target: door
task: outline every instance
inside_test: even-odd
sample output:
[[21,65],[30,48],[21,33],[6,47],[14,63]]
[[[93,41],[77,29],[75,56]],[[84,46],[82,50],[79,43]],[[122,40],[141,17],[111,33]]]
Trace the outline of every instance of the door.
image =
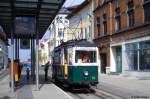
[[101,73],[106,73],[106,67],[107,63],[106,58],[106,53],[102,53],[101,56]]
[[121,45],[120,47],[116,47],[116,71],[117,73],[121,73],[122,71],[122,53],[121,49],[122,51]]

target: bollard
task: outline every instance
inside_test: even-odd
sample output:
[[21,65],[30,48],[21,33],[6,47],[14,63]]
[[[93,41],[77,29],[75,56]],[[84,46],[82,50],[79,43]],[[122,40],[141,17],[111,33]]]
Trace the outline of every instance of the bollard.
[[27,76],[26,74],[26,79],[29,80],[29,72],[30,72],[29,68],[27,68],[26,72]]

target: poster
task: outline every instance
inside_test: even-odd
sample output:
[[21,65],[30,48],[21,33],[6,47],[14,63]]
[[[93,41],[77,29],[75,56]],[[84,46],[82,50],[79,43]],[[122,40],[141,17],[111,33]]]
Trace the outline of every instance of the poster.
[[15,34],[34,34],[35,32],[35,18],[33,17],[16,17],[15,22]]

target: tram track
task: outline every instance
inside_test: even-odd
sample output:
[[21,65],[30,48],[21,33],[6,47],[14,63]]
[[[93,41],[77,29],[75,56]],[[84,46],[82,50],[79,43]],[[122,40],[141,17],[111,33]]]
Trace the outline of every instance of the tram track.
[[55,85],[62,89],[64,91],[75,99],[125,99],[120,97],[121,96],[117,96],[115,95],[100,89],[95,88],[95,87],[90,88],[86,89],[88,88],[80,89],[69,90],[71,89],[69,88],[63,88],[65,87],[59,84],[54,83],[56,84]]
[[[110,95],[104,92],[98,91],[94,89],[86,89],[87,92],[87,93],[84,92],[76,94],[77,93],[67,92],[67,93],[72,96],[76,98],[74,99],[122,99],[122,98],[112,95]],[[95,90],[95,92],[90,93],[90,91],[87,91],[88,90]]]

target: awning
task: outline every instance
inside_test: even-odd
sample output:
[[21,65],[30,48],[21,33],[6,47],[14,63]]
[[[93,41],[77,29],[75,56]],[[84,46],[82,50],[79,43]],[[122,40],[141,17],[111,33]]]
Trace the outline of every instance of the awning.
[[[54,18],[62,6],[65,1],[66,0],[0,0],[0,24],[3,28],[6,33],[7,37],[10,38],[11,36],[12,17],[15,17],[16,20],[16,17],[38,17],[39,21],[39,27],[37,27],[39,30],[39,38],[41,38],[44,34]],[[19,35],[15,34],[15,37],[22,38],[27,38],[31,36],[32,35],[26,34],[28,35]]]

